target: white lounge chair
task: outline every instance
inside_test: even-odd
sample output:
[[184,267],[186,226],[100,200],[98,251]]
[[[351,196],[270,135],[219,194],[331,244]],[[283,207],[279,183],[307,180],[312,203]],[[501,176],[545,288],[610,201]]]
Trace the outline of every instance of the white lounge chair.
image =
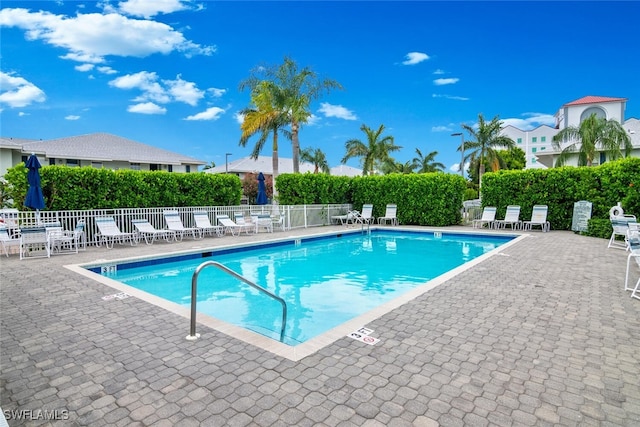
[[516,205],[509,205],[507,207],[504,219],[500,220],[495,220],[493,224],[495,229],[504,228],[509,225],[513,231],[521,227],[523,222],[519,219],[520,213],[520,206]]
[[20,259],[40,257],[50,257],[50,246],[47,232],[45,227],[29,227],[20,229]]
[[[612,234],[609,241],[608,248],[628,249],[627,237],[629,232],[629,223],[636,223],[636,218],[634,215],[622,214],[624,215],[612,216],[610,218],[612,229]],[[625,240],[622,241],[618,240],[617,237],[621,237]]]
[[228,215],[217,215],[217,219],[223,228],[224,229],[224,233],[229,232],[233,235],[236,236],[240,235],[243,230],[248,235],[250,231],[254,231],[252,226],[238,224],[232,220],[230,218]]
[[349,210],[346,214],[342,215],[336,215],[331,217],[332,222],[337,223],[348,226],[350,224],[355,224],[357,220],[361,215],[359,211],[355,210]]
[[183,238],[185,233],[191,234],[194,240],[203,238],[203,233],[201,229],[193,227],[185,227],[183,224],[178,211],[172,210],[164,210],[163,213],[165,220],[167,224],[167,228],[176,232],[177,239],[181,241]]
[[479,219],[473,219],[472,224],[473,228],[482,228],[486,224],[488,228],[494,228],[495,219],[497,208],[492,206],[488,206],[483,208],[482,217]]
[[385,214],[384,216],[378,218],[378,224],[386,224],[388,221],[392,225],[398,225],[399,223],[397,217],[397,204],[387,204]]
[[137,245],[139,241],[137,233],[121,232],[112,216],[108,216],[104,217],[96,217],[95,221],[99,231],[96,236],[99,247],[103,242],[107,248],[113,248],[114,243],[123,244],[128,241],[133,246]]
[[638,267],[640,268],[640,231],[633,231],[628,237],[628,241],[630,252],[628,256],[626,269],[625,282],[625,291],[632,291],[631,297],[635,298],[640,299],[640,279],[639,277],[635,285],[636,286],[629,284],[629,280],[631,263],[632,259],[635,259]]
[[208,234],[212,236],[215,234],[217,236],[223,236],[223,228],[220,226],[215,226],[211,224],[207,211],[195,211],[193,212],[195,223],[197,228],[201,229],[201,231],[204,235]]
[[356,222],[363,224],[371,224],[375,222],[375,218],[373,216],[373,205],[371,204],[363,204],[362,209],[360,216],[356,218]]
[[50,251],[55,254],[61,254],[78,253],[79,240],[74,231],[68,230],[64,230],[62,226],[53,226],[49,225],[46,228]]
[[260,228],[267,232],[273,232],[273,222],[271,216],[268,214],[251,214],[251,219],[252,217],[251,223],[254,224],[255,229],[254,232],[258,234]]
[[244,215],[240,212],[234,212],[234,217],[233,219],[235,223],[241,226],[247,227],[247,234],[249,231],[254,232],[256,229],[254,222],[246,221]]
[[20,248],[20,237],[11,237],[8,228],[0,225],[0,243],[4,252],[8,258],[9,254],[9,248],[14,247]]
[[524,221],[522,226],[524,230],[532,230],[534,226],[539,226],[542,232],[548,232],[550,229],[550,223],[547,219],[548,205],[534,205],[532,211],[531,219],[528,221]]
[[177,240],[176,231],[170,230],[160,229],[156,229],[148,220],[144,219],[133,219],[132,222],[138,234],[139,238],[142,237],[147,245],[153,244],[158,237],[168,242],[175,241]]

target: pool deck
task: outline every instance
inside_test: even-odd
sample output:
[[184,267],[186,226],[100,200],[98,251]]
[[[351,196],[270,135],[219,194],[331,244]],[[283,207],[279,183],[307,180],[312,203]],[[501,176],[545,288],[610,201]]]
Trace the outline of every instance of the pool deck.
[[[627,252],[607,248],[607,241],[563,231],[529,232],[527,237],[365,325],[380,342],[371,346],[346,336],[295,362],[199,324],[200,339],[188,342],[189,320],[137,298],[103,300],[103,296],[116,293],[113,288],[67,269],[64,265],[134,257],[336,230],[345,227],[334,226],[310,229],[172,243],[104,248],[91,247],[78,254],[20,261],[16,255],[0,257],[0,406],[5,413],[39,420],[9,420],[8,425],[113,426],[149,425],[166,426],[300,426],[315,425],[338,426],[640,426],[640,303],[623,290]],[[46,411],[64,419],[51,423],[38,411]],[[442,230],[472,230],[468,227],[449,227]],[[634,284],[640,274],[635,267],[632,276]]]

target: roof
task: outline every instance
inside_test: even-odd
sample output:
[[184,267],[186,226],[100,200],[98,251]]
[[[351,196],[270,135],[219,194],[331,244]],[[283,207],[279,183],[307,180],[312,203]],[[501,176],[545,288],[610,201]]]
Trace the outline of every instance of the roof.
[[26,143],[39,141],[38,140],[32,139],[15,138],[9,137],[0,137],[0,147],[7,148],[19,149]]
[[176,165],[187,164],[204,165],[206,162],[184,155],[155,147],[107,133],[95,133],[91,134],[41,141],[23,140],[22,147],[23,152],[35,152],[42,153],[49,158],[62,158],[81,159],[99,161],[126,161],[131,163],[170,164]]
[[[213,168],[206,169],[205,172],[210,173],[223,173],[227,172],[238,173],[251,173],[264,172],[262,174],[273,175],[272,161],[272,157],[268,156],[260,156],[256,159],[248,157],[230,161],[226,164],[219,165]],[[342,165],[331,168],[331,174],[338,176],[344,175],[351,176],[362,175],[362,170],[345,165]],[[289,173],[293,173],[293,159],[290,158],[278,157],[278,174]],[[315,168],[313,164],[305,162],[299,162],[299,172],[303,173],[308,172],[314,172]]]
[[626,102],[628,98],[615,98],[611,97],[591,96],[586,96],[568,103],[563,106],[569,106],[600,103],[615,102]]

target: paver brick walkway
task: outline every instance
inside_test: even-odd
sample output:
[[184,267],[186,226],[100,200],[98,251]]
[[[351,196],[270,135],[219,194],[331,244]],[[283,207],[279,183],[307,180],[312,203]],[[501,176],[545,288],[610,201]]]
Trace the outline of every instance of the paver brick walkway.
[[[0,260],[0,381],[0,405],[5,413],[26,414],[18,411],[54,411],[64,421],[8,420],[9,425],[130,426],[134,425],[183,426],[629,426],[640,426],[640,303],[623,290],[626,252],[607,248],[607,241],[556,231],[548,233],[532,232],[527,238],[367,325],[381,341],[372,347],[346,337],[295,363],[200,325],[201,340],[187,342],[188,320],[135,298],[105,301],[101,298],[115,290],[65,269],[64,264],[119,258],[252,239],[265,239],[268,235],[216,238],[139,247],[91,248],[77,255],[55,256],[50,259],[20,261],[14,256]],[[286,234],[305,234],[316,230],[298,230]]]

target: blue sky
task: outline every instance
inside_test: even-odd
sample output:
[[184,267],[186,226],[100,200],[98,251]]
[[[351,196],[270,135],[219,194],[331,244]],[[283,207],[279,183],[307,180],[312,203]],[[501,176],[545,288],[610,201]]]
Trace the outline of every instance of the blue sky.
[[[339,165],[347,139],[364,139],[360,125],[378,128],[382,123],[403,149],[393,155],[400,162],[412,160],[418,147],[424,154],[438,150],[437,160],[456,173],[460,154],[457,150],[461,123],[475,124],[479,112],[524,129],[553,123],[553,114],[565,103],[590,95],[628,98],[626,116],[640,118],[640,44],[637,27],[640,2],[497,2],[427,1],[392,2],[374,1],[279,2],[146,0],[110,1],[1,1],[0,136],[42,139],[106,132],[222,165],[228,152],[231,160],[250,155],[253,139],[246,148],[239,147],[239,111],[249,105],[249,94],[237,88],[256,66],[281,64],[284,55],[328,78],[338,81],[345,90],[330,92],[312,104],[312,117],[299,134],[301,146],[323,149],[331,166]],[[280,156],[291,157],[290,142],[281,139]],[[346,163],[359,168],[356,158]],[[271,155],[270,143],[262,154]]]

